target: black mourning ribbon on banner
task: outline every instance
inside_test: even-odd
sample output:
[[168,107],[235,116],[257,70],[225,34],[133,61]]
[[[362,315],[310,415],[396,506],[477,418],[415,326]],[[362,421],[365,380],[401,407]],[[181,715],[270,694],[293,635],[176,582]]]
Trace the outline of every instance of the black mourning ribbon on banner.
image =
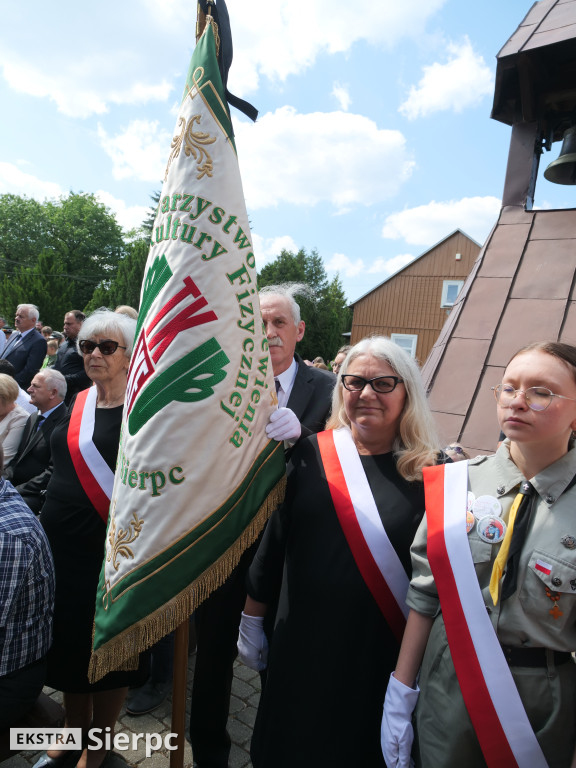
[[233,47],[229,16],[226,5],[225,0],[217,0],[217,4],[203,0],[199,0],[200,7],[203,12],[208,15],[212,15],[215,21],[218,25],[220,40],[220,50],[218,56],[218,60],[220,72],[225,91],[226,98],[229,103],[252,120],[256,121],[258,114],[258,110],[252,105],[246,101],[230,93],[227,87],[228,72],[232,63],[233,55]]

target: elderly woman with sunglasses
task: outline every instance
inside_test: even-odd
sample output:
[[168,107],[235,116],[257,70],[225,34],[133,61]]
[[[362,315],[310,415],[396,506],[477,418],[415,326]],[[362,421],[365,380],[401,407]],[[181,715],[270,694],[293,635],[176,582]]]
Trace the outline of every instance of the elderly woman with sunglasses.
[[394,668],[404,625],[405,598],[410,572],[409,548],[424,511],[422,468],[437,461],[438,443],[416,363],[402,349],[388,339],[375,337],[358,342],[348,353],[334,391],[331,416],[326,431],[300,441],[292,457],[285,502],[271,518],[249,574],[247,603],[242,619],[239,642],[240,657],[254,669],[266,668],[266,647],[261,618],[278,600],[278,609],[267,667],[267,679],[262,693],[250,753],[255,768],[317,768],[324,765],[333,768],[385,768],[380,748],[380,724],[387,677]]
[[[67,726],[81,728],[85,735],[89,728],[110,728],[112,733],[129,685],[141,681],[139,673],[113,672],[95,684],[91,684],[87,676],[98,579],[103,557],[109,497],[112,489],[127,382],[127,376],[136,325],[132,318],[106,310],[97,310],[83,323],[78,339],[78,348],[83,357],[85,370],[94,385],[76,395],[70,406],[67,418],[53,431],[51,442],[53,473],[47,489],[41,520],[52,548],[56,574],[56,590],[53,645],[48,655],[47,684],[63,692]],[[98,768],[107,756],[104,750],[65,751],[51,750],[39,759],[35,766]]]
[[[388,684],[382,729],[383,751],[389,767],[409,766],[412,736],[411,713],[416,704],[416,765],[426,768],[513,766],[520,768],[576,768],[576,668],[572,655],[576,648],[576,452],[572,435],[576,427],[576,346],[547,341],[524,347],[511,359],[495,392],[499,425],[507,437],[495,455],[425,471],[426,521],[419,530],[412,549],[413,577],[407,599],[411,609],[396,669]],[[419,696],[415,681],[420,667]]]

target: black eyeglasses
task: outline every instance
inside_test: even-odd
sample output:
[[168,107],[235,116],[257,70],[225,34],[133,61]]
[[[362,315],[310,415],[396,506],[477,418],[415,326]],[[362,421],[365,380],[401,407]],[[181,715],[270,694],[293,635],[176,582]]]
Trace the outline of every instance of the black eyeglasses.
[[457,445],[449,445],[443,450],[447,451],[450,450],[458,454],[464,454],[464,450],[461,446]]
[[354,375],[346,374],[340,377],[343,385],[348,391],[359,392],[363,390],[368,383],[377,394],[387,394],[392,392],[398,384],[403,383],[403,380],[396,376],[382,376],[369,379]]
[[100,349],[101,354],[107,356],[114,354],[118,348],[123,349],[127,347],[119,345],[118,341],[110,340],[105,340],[99,343],[89,340],[84,340],[79,343],[79,347],[82,353],[87,355],[93,353],[96,348]]

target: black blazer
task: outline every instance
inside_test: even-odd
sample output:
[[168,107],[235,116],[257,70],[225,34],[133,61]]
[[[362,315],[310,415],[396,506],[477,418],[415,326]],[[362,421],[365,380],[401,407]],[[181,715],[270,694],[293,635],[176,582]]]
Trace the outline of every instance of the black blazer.
[[330,413],[332,393],[337,380],[335,375],[331,372],[306,365],[300,356],[296,354],[295,358],[298,364],[298,369],[287,405],[298,417],[302,426],[302,438],[324,430],[326,421]]
[[67,409],[63,402],[58,408],[49,415],[40,429],[36,430],[36,426],[39,416],[35,414],[31,415],[26,422],[18,450],[15,456],[4,469],[3,476],[13,484],[21,495],[26,503],[36,514],[40,512],[44,498],[44,492],[52,473],[50,439],[53,429],[66,417]]
[[[22,389],[27,390],[34,376],[40,369],[46,355],[47,345],[46,339],[34,328],[30,332],[26,334],[18,344],[6,354],[6,349],[1,356],[12,364],[15,369],[14,378]],[[10,343],[9,339],[6,346]]]
[[53,367],[64,375],[67,385],[67,390],[65,399],[65,403],[68,405],[75,394],[91,386],[92,382],[85,372],[83,357],[77,352],[76,345],[76,341],[70,341],[66,340],[60,345],[57,355],[57,359]]

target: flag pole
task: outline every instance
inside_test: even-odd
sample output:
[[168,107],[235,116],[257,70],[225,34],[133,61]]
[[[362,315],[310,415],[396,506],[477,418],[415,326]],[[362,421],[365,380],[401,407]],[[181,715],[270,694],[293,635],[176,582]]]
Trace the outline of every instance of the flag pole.
[[188,651],[189,631],[189,617],[175,629],[174,642],[173,687],[172,700],[172,709],[171,732],[176,734],[176,749],[170,752],[170,768],[183,768],[184,760],[186,702],[187,692]]

